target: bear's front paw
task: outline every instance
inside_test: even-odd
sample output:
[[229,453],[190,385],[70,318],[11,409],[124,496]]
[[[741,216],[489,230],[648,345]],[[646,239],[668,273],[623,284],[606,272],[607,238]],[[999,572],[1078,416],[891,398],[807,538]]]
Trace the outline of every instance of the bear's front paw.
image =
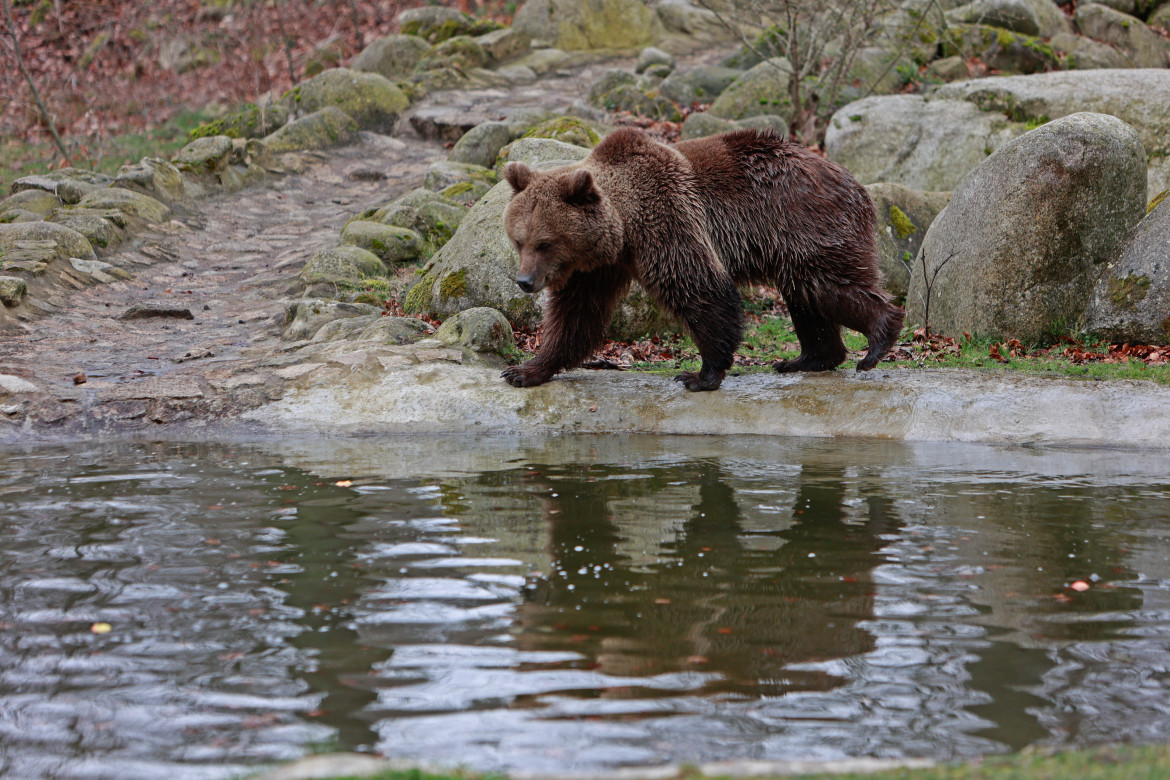
[[682,382],[688,391],[708,391],[718,389],[720,386],[724,376],[724,372],[713,372],[709,373],[701,371],[699,372],[684,372],[674,377],[674,381]]
[[509,384],[515,387],[530,387],[539,385],[545,382],[549,378],[547,374],[541,371],[532,368],[527,364],[510,367],[504,370],[501,375]]

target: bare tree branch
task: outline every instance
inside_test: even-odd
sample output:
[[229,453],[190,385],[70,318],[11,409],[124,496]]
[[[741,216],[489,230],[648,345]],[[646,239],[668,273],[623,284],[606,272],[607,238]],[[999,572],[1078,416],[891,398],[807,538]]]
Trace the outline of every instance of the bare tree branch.
[[25,65],[14,19],[11,13],[9,0],[2,0],[3,9],[16,60],[17,65],[28,84],[43,122],[48,129],[62,158],[67,165],[72,165],[71,159],[63,141],[56,128],[55,122],[42,98],[30,72]]

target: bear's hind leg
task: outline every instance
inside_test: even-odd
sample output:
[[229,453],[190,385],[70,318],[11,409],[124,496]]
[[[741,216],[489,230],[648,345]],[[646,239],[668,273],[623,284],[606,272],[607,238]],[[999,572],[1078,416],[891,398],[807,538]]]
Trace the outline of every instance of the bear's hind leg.
[[791,300],[786,300],[792,321],[801,346],[801,354],[794,360],[777,360],[772,365],[774,370],[779,373],[806,371],[826,371],[833,370],[844,361],[847,352],[840,333],[840,326],[794,295]]
[[865,371],[871,369],[882,359],[899,337],[905,313],[903,309],[890,303],[883,294],[879,295],[869,293],[857,297],[843,313],[842,321],[846,326],[858,331],[867,337],[868,344],[866,353],[858,363],[857,371]]

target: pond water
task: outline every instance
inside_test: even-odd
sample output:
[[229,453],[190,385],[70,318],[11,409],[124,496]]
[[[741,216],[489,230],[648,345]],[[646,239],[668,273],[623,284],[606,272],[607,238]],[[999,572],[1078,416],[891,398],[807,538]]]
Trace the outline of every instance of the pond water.
[[1170,455],[871,442],[702,437],[430,438],[242,443],[127,443],[0,450],[0,774],[7,778],[217,778],[316,749],[354,749],[480,770],[567,772],[672,761],[842,758],[851,756],[956,758],[1042,745],[1168,740],[1170,727]]

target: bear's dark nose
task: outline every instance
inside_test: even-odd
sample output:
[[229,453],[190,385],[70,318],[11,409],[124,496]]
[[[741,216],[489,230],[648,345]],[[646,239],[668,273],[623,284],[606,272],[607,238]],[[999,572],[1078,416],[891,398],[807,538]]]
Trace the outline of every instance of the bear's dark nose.
[[516,281],[518,285],[523,292],[529,293],[533,292],[535,285],[532,276],[526,276],[518,277]]

